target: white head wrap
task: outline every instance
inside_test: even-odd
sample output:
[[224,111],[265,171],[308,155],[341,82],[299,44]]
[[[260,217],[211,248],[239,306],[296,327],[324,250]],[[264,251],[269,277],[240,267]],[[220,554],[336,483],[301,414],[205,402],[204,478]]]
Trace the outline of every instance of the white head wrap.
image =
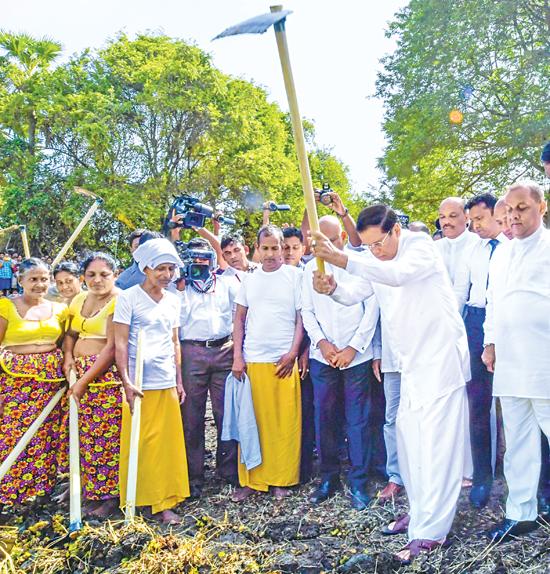
[[168,239],[162,238],[155,238],[147,241],[141,245],[134,251],[133,256],[139,268],[143,273],[146,267],[153,269],[162,264],[169,263],[179,266],[183,266],[183,263],[178,255],[174,245]]

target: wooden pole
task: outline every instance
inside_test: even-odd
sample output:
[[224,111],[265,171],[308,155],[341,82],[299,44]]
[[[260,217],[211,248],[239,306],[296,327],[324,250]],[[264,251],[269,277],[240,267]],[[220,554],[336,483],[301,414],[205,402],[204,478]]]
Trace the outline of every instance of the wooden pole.
[[61,399],[66,391],[66,387],[64,385],[52,398],[41,413],[29,427],[20,439],[14,448],[2,463],[0,466],[0,481],[2,480],[18,457],[22,453],[38,430],[41,425],[46,419]]
[[[284,80],[297,154],[304,196],[311,231],[319,231],[319,225],[315,199],[313,188],[302,123],[291,66],[285,28],[285,19],[274,25],[277,44]],[[317,268],[321,273],[325,273],[324,261],[317,257]],[[270,7],[271,12],[278,12],[282,11],[282,6],[278,5]]]
[[26,225],[20,225],[19,228],[21,235],[22,242],[25,256],[25,258],[30,258],[31,254],[28,239],[26,227]]
[[[79,436],[78,415],[78,404],[72,395],[69,401],[69,437],[70,485],[70,511],[69,532],[74,532],[80,530],[82,526],[81,499],[80,462]],[[69,376],[69,387],[71,388],[77,381],[76,373],[72,369]]]
[[64,245],[54,260],[51,265],[52,269],[60,262],[71,246],[77,238],[80,233],[85,226],[91,218],[102,202],[102,198],[98,198],[90,208]]
[[[138,462],[141,414],[141,397],[135,397],[132,417],[130,441],[128,469],[125,509],[125,523],[128,524],[134,521],[135,515],[135,506],[137,487]],[[139,329],[137,340],[136,362],[135,367],[134,386],[140,391],[142,390],[143,374],[143,352],[142,331]]]

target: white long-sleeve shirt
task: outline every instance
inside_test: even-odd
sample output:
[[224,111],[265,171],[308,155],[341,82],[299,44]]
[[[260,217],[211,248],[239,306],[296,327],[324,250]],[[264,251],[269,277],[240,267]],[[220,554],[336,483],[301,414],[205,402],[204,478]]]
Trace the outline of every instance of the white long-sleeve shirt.
[[401,371],[400,359],[393,339],[392,332],[388,317],[392,314],[391,307],[394,303],[393,287],[376,283],[371,284],[380,307],[380,320],[373,342],[374,358],[381,358],[381,372],[386,373],[392,373]]
[[[353,347],[357,352],[353,360],[347,368],[361,364],[373,358],[373,348],[372,343],[379,316],[379,308],[378,303],[374,295],[370,295],[364,300],[350,306],[345,306],[313,290],[313,271],[317,269],[317,264],[314,258],[306,266],[303,272],[302,295],[302,315],[304,327],[311,341],[310,352],[310,358],[328,365],[317,345],[323,338],[332,343],[339,349],[343,349],[347,346]],[[358,288],[369,290],[371,284],[361,279],[353,276],[342,269],[326,263],[327,273],[332,273],[338,282],[356,283]]]
[[461,235],[453,239],[445,237],[434,244],[442,257],[450,279],[454,286],[457,271],[462,264],[463,261],[470,257],[470,253],[474,246],[481,241],[477,235],[467,230],[465,230]]
[[[491,258],[491,248],[490,239],[480,239],[472,248],[468,257],[462,258],[455,274],[455,279],[453,287],[459,307],[461,313],[464,305],[480,308],[486,308],[486,300],[489,270],[489,265]],[[496,238],[499,242],[492,255],[510,240],[501,232]]]
[[[394,259],[387,261],[378,260],[370,254],[348,254],[347,271],[370,281],[394,287],[394,300],[388,320],[391,328],[392,340],[400,357],[402,378],[401,385],[401,402],[412,409],[416,409],[463,386],[470,377],[468,345],[464,325],[458,311],[448,275],[431,239],[425,234],[402,231],[398,251]],[[344,304],[353,304],[365,298],[369,293],[358,289],[355,285],[340,283],[331,297]]]
[[491,261],[489,287],[487,295],[487,313],[484,325],[485,344],[495,344],[496,358],[493,391],[494,396],[506,396],[543,399],[550,399],[550,231],[540,227],[534,234],[522,240],[515,238],[497,250]]

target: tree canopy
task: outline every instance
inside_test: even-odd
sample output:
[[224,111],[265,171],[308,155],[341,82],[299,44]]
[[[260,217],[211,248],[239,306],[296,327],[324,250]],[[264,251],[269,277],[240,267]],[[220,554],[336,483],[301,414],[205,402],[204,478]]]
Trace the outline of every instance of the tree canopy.
[[499,192],[508,184],[521,177],[539,178],[542,171],[539,160],[542,145],[550,136],[550,4],[547,0],[412,0],[408,6],[397,14],[386,34],[397,41],[396,51],[382,60],[383,70],[378,74],[377,95],[385,101],[384,129],[388,142],[381,164],[395,206],[409,212],[415,219],[422,218],[430,221],[435,218],[439,200],[450,195],[469,195],[479,191]]
[[[72,193],[73,185],[85,187],[102,197],[105,202],[77,242],[76,248],[108,248],[115,251],[129,230],[140,226],[158,229],[171,199],[180,192],[192,195],[234,217],[245,230],[255,228],[261,222],[260,203],[268,199],[292,205],[292,221],[301,222],[303,201],[289,118],[275,103],[270,102],[265,91],[249,82],[223,74],[213,66],[208,55],[195,46],[161,35],[140,35],[133,40],[122,34],[99,51],[87,50],[70,58],[66,63],[55,65],[62,48],[52,40],[1,33],[0,46],[4,53],[0,61],[0,227],[26,222],[34,254],[55,253],[86,211],[90,201]],[[306,122],[314,184],[329,181],[338,192],[349,198],[350,187],[345,166],[329,152],[316,147],[312,124]]]

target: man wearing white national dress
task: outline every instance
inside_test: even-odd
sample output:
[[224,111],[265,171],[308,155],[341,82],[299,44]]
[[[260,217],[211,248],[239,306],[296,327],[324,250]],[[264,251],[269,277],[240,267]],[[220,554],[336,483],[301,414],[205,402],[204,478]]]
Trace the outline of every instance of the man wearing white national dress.
[[[371,282],[390,286],[394,290],[389,323],[401,361],[402,376],[400,404],[397,417],[397,445],[399,464],[410,505],[410,519],[408,527],[409,543],[396,557],[405,563],[421,551],[430,550],[444,543],[453,521],[462,481],[464,461],[464,446],[467,411],[465,384],[469,377],[469,358],[466,334],[444,264],[433,243],[427,235],[400,230],[395,212],[386,206],[377,204],[362,211],[357,222],[357,229],[364,244],[372,253],[348,254],[337,249],[320,233],[313,233],[315,255]],[[314,286],[317,291],[328,294],[341,303],[353,304],[369,294],[345,283],[337,285],[333,276],[315,273]],[[406,520],[398,520],[385,532],[393,534],[406,531]]]
[[540,431],[550,436],[550,232],[542,226],[546,205],[541,188],[534,182],[518,182],[509,189],[505,197],[509,221],[514,238],[504,246],[491,263],[489,274],[490,278],[487,296],[487,314],[484,326],[485,340],[483,360],[489,370],[494,370],[493,394],[499,397],[502,407],[506,449],[504,461],[504,472],[508,487],[505,520],[488,534],[494,539],[504,539],[529,532],[537,527],[537,491],[541,464]]

